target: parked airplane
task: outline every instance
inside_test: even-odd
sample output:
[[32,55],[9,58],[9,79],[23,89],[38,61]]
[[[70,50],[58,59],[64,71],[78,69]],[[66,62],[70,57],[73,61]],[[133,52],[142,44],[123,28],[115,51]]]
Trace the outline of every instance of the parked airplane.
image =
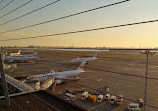
[[[53,69],[50,73],[46,74],[33,75],[26,78],[27,79],[23,82],[28,82],[37,81],[44,82],[45,81],[50,77],[54,77],[54,78],[56,82],[56,84],[60,84],[64,81],[61,80],[69,80],[67,79],[74,80],[78,80],[81,78],[77,77],[80,73],[84,72],[83,67],[85,63],[85,62],[84,60],[76,70],[67,71],[59,72],[54,72]],[[69,78],[71,77],[75,77],[77,78]]]
[[35,51],[20,51],[23,53],[33,53]]
[[16,57],[21,57],[28,56],[32,56],[34,54],[21,54],[22,53],[35,53],[32,51],[22,51],[20,49],[18,53],[20,52],[20,54],[15,54],[11,53],[11,55],[9,56]]
[[[87,54],[89,55],[85,55],[82,57],[92,57],[96,54]],[[108,49],[106,50],[101,50],[97,52],[101,52],[110,51]]]
[[34,54],[26,56],[18,56],[20,57],[12,56],[8,56],[4,57],[4,60],[7,61],[11,62],[18,61],[25,61],[34,59],[39,58],[37,56],[38,52],[34,52]]
[[82,58],[78,58],[70,60],[70,62],[73,63],[71,64],[80,62],[85,61],[87,64],[88,61],[92,61],[97,59],[96,55],[98,54],[96,53],[92,56],[94,57]]
[[20,55],[21,50],[19,50],[18,53],[10,53],[10,56],[16,56]]
[[152,55],[158,52],[158,51],[150,50],[146,49],[148,50],[143,50],[142,49],[141,54],[151,54]]

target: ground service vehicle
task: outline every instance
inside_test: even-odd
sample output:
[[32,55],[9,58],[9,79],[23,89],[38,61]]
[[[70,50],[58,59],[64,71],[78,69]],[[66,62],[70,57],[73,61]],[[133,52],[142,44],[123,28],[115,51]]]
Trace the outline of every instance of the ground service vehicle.
[[105,96],[105,100],[109,100],[110,98],[110,94],[106,94]]
[[139,109],[139,104],[137,103],[130,103],[128,106],[128,111],[141,111],[140,107]]
[[88,92],[86,91],[81,95],[81,99],[84,100],[88,97]]
[[110,91],[108,86],[105,86],[105,90],[108,94],[109,92]]
[[110,104],[115,104],[117,99],[116,96],[112,95],[110,100]]
[[72,99],[76,98],[75,97],[75,96],[69,93],[64,94]]
[[143,99],[139,99],[141,98],[137,99],[137,101],[139,105],[139,107],[141,107],[145,104],[144,103]]
[[118,95],[117,98],[117,104],[120,105],[122,104],[123,100],[123,95]]
[[88,94],[87,98],[85,99],[91,101],[96,102],[97,98],[97,96],[95,95]]
[[97,99],[97,102],[101,103],[103,99],[103,95],[99,95]]
[[92,95],[90,99],[90,101],[95,102],[97,101],[97,96],[96,95]]

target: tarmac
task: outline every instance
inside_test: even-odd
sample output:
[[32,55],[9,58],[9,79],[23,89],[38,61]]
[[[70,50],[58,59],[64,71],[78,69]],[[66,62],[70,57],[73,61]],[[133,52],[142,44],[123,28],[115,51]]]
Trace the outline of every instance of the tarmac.
[[[106,86],[110,86],[110,93],[117,95],[123,95],[125,99],[123,105],[119,106],[113,106],[109,105],[109,102],[104,102],[103,105],[98,105],[90,103],[92,102],[77,100],[82,104],[86,105],[90,107],[94,110],[100,111],[104,110],[109,111],[127,111],[127,107],[130,102],[136,101],[136,99],[140,98],[144,99],[145,76],[146,56],[138,52],[116,51],[111,51],[107,52],[101,52],[97,54],[98,60],[92,61],[85,65],[84,70],[86,72],[79,74],[79,78],[85,78],[75,82],[67,82],[56,86],[56,92],[64,92],[66,89],[75,87],[81,88],[85,88],[85,90],[93,92],[97,89]],[[75,69],[79,66],[79,64],[71,65],[70,60],[74,58],[79,57],[90,54],[96,52],[90,52],[56,51],[39,51],[38,58],[34,61],[30,63],[18,63],[18,65],[14,72],[10,74],[12,76],[25,74],[26,75],[43,74],[48,73],[52,70],[59,71],[57,72]],[[154,108],[153,107],[158,107],[158,95],[157,97],[158,91],[158,54],[153,55],[149,57],[148,87],[147,90],[147,105],[148,103],[147,109],[150,111],[157,111],[158,109]]]

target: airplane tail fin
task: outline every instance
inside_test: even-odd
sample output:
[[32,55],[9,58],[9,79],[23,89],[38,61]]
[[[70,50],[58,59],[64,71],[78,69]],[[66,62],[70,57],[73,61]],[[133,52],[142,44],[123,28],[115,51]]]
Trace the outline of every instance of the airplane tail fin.
[[79,70],[83,70],[84,65],[86,62],[87,61],[82,61],[78,68],[76,69]]
[[18,53],[19,55],[21,52],[21,50],[19,50]]
[[53,70],[51,70],[50,73],[55,73],[55,71]]
[[38,52],[34,52],[33,56],[37,56]]
[[97,52],[92,56],[95,57],[96,57],[98,52]]

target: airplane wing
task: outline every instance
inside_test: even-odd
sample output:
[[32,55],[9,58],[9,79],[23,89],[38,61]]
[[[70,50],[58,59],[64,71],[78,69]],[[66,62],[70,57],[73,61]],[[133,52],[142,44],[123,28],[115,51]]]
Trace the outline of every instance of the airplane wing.
[[77,80],[84,79],[88,79],[86,78],[55,78],[56,81],[58,79],[63,80]]
[[64,80],[70,80],[68,79],[73,80],[79,80],[81,78],[55,78],[57,81],[57,79]]

